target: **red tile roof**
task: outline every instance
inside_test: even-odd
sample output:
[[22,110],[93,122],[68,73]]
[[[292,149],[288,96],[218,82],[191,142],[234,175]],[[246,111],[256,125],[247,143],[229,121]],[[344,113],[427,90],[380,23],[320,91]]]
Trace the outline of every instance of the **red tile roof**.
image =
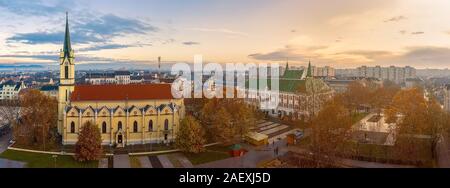
[[171,84],[130,84],[128,85],[77,85],[71,95],[70,101],[95,101],[118,100],[138,100],[161,99],[174,99],[171,92]]

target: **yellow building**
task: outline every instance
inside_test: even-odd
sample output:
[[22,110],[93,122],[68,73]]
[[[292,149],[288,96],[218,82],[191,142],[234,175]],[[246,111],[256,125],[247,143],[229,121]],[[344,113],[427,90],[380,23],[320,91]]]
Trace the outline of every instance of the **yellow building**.
[[68,145],[75,144],[78,139],[78,135],[82,127],[86,122],[90,121],[97,125],[101,131],[102,143],[105,145],[115,145],[119,147],[136,144],[157,143],[165,143],[173,141],[177,133],[179,125],[180,119],[184,117],[184,100],[173,98],[170,84],[140,84],[118,85],[75,85],[75,71],[74,52],[71,48],[68,21],[66,17],[66,30],[64,46],[60,56],[60,76],[58,116],[58,131],[62,136],[64,145]]

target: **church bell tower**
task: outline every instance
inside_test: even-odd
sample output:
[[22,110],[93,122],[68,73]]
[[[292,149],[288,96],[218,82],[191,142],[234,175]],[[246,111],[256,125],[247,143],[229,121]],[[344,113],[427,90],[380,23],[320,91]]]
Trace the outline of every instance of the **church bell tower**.
[[66,18],[65,35],[63,47],[60,51],[60,82],[59,86],[58,107],[58,131],[62,136],[65,130],[63,123],[64,113],[65,108],[69,103],[70,99],[70,95],[73,91],[75,86],[75,61],[74,52],[71,47],[69,27],[68,20],[68,14],[66,11]]

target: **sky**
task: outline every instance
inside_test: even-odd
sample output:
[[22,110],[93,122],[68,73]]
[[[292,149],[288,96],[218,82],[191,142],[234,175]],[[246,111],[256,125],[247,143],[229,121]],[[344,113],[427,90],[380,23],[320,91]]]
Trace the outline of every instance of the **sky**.
[[0,0],[0,64],[15,64],[28,63],[57,65],[59,51],[62,47],[64,36],[65,12],[68,11],[72,45],[75,51],[77,64],[107,67],[114,64],[125,67],[137,64],[153,64],[160,55],[165,63],[182,62],[192,62],[194,55],[201,54],[205,62],[230,63],[285,63],[288,59],[291,65],[306,65],[308,61],[317,66],[331,66],[337,68],[351,68],[363,65],[371,66],[380,65],[413,66],[417,68],[450,68],[450,1],[446,0],[335,0],[160,0],[23,0]]

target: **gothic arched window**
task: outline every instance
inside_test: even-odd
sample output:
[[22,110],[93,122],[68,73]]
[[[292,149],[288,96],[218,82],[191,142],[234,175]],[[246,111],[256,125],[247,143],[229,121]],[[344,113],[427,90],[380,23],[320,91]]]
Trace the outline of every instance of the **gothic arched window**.
[[70,133],[75,133],[75,124],[72,120],[70,127]]
[[65,68],[65,76],[64,74],[65,79],[68,79],[69,76],[67,75],[69,74],[68,65],[66,65]]
[[169,130],[169,121],[167,118],[164,123],[164,128],[165,130]]
[[118,130],[121,130],[122,128],[122,122],[120,120],[118,123]]
[[136,121],[134,121],[133,126],[133,132],[138,132],[138,122]]
[[102,125],[102,132],[103,134],[107,133],[107,126],[106,122],[103,122]]
[[150,120],[149,122],[148,131],[151,132],[153,131],[153,120]]

